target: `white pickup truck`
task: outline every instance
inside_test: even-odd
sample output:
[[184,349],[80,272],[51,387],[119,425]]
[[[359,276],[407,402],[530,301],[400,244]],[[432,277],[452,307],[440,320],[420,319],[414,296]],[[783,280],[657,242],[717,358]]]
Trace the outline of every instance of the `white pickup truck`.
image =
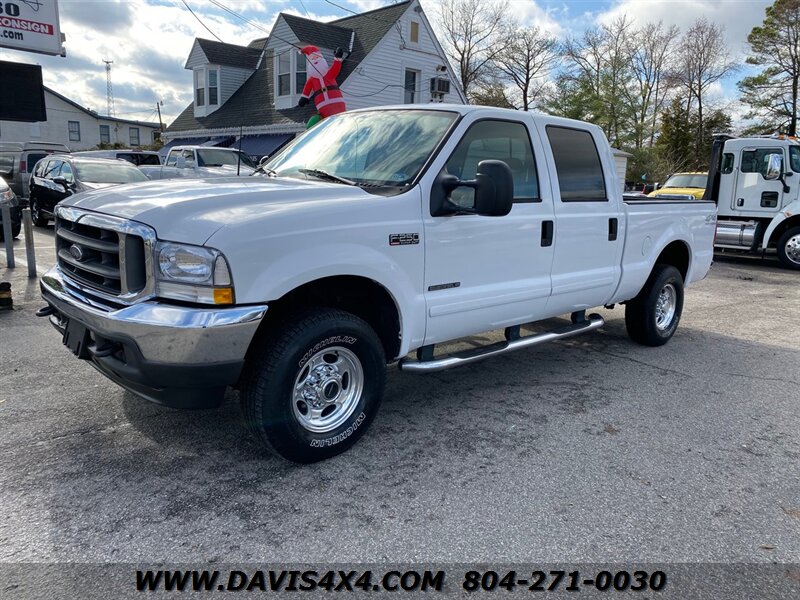
[[[397,360],[404,371],[421,373],[467,364],[489,356],[594,330],[604,322],[586,309],[625,302],[627,331],[635,341],[656,347],[670,340],[682,314],[684,285],[705,278],[712,261],[715,208],[711,201],[623,201],[610,148],[601,130],[592,124],[522,112],[471,106],[432,105],[351,111],[323,121],[267,163],[261,174],[249,178],[147,183],[76,195],[58,205],[56,228],[58,263],[42,277],[43,316],[48,316],[70,350],[126,389],[155,402],[180,407],[207,407],[219,404],[228,385],[239,388],[246,421],[267,446],[291,461],[312,462],[338,454],[357,441],[375,416],[382,399],[386,365]],[[447,356],[435,352],[436,344],[495,329],[505,329],[505,342]],[[523,336],[519,325],[571,313],[570,324],[544,333]]]
[[150,179],[154,180],[180,178],[189,178],[196,179],[201,178],[235,176],[246,176],[252,174],[256,166],[247,154],[232,148],[222,148],[202,146],[176,146],[170,149],[163,165],[139,165],[140,170]]

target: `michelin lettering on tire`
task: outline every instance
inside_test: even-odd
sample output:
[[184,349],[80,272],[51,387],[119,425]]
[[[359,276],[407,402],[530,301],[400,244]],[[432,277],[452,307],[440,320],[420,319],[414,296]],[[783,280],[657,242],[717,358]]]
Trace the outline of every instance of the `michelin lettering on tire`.
[[320,448],[335,445],[345,440],[352,435],[366,418],[365,412],[361,412],[355,421],[343,432],[335,436],[319,440],[312,440],[310,444],[311,447],[316,447]]
[[321,341],[305,353],[298,363],[298,368],[302,368],[314,354],[324,347],[330,345],[337,343],[342,343],[352,345],[357,342],[357,338],[350,336],[333,336]]

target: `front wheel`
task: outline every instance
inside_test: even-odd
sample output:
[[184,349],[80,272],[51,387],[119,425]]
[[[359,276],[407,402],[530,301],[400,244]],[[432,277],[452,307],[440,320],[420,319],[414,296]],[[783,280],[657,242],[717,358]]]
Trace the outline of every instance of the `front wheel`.
[[796,270],[800,270],[800,227],[794,227],[786,231],[779,239],[777,245],[777,252],[780,262],[786,267]]
[[337,309],[313,309],[290,318],[281,328],[265,339],[265,346],[248,364],[242,388],[242,408],[248,425],[266,446],[284,458],[297,463],[311,463],[332,457],[348,449],[361,437],[376,415],[383,396],[386,366],[383,348],[376,334],[368,324],[352,314]]
[[637,297],[627,303],[625,314],[626,329],[630,338],[640,344],[651,346],[659,346],[665,344],[673,335],[679,323],[683,306],[683,279],[680,272],[672,265],[657,264],[644,287]]
[[48,219],[44,214],[40,206],[39,201],[35,199],[31,199],[30,204],[31,215],[32,221],[35,226],[42,227],[46,227],[48,223]]

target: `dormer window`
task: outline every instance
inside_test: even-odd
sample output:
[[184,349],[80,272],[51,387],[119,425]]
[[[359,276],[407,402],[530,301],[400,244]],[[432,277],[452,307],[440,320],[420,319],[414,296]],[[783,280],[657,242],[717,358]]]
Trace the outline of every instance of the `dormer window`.
[[291,95],[291,51],[285,50],[278,55],[278,95],[282,96]]
[[208,104],[214,106],[218,105],[218,70],[214,69],[210,69],[208,72]]
[[195,72],[195,105],[199,107],[205,106],[205,69],[197,69]]
[[295,94],[302,94],[303,89],[307,80],[306,64],[306,60],[302,57],[298,57],[297,62],[295,80],[296,80],[295,87]]

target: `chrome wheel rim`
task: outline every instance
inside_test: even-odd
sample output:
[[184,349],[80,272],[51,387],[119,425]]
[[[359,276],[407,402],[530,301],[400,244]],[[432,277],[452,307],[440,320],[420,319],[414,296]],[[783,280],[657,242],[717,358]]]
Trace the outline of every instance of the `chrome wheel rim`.
[[34,201],[32,201],[31,206],[31,216],[33,221],[38,221],[40,217],[39,215],[39,211],[38,202]]
[[668,283],[662,288],[656,301],[655,314],[656,326],[661,332],[669,328],[676,313],[677,299],[677,292],[674,284]]
[[363,368],[357,356],[347,348],[335,346],[317,352],[300,370],[295,380],[292,401],[293,414],[301,426],[314,433],[326,433],[337,429],[351,417],[357,406],[363,390],[364,382]]
[[786,257],[791,261],[796,264],[800,265],[800,234],[796,234],[788,239],[786,243],[784,248]]

